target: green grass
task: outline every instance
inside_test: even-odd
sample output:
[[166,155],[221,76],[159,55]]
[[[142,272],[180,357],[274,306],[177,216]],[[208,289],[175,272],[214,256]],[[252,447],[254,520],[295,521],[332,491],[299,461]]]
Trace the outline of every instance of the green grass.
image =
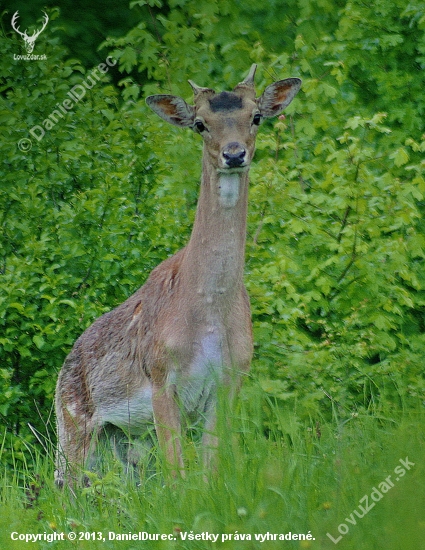
[[[236,411],[223,413],[218,429],[221,435],[216,471],[204,472],[198,463],[196,445],[186,441],[187,477],[169,482],[160,463],[154,471],[148,469],[140,485],[124,478],[119,464],[111,459],[109,472],[101,479],[94,475],[92,487],[80,490],[74,499],[67,490],[60,492],[54,486],[51,453],[41,455],[34,452],[34,465],[24,467],[16,461],[15,470],[5,469],[1,482],[0,548],[5,550],[26,548],[155,549],[269,549],[292,548],[373,550],[425,550],[425,437],[423,404],[408,412],[392,411],[391,415],[364,414],[326,422],[318,418],[302,424],[293,410],[270,407],[274,426],[265,438],[262,428],[263,422],[264,397],[251,391],[249,401],[240,401]],[[21,533],[102,533],[106,541],[88,540],[26,543],[10,540],[11,532]],[[108,533],[139,533],[169,534],[177,539],[170,541],[128,541],[108,540]],[[369,496],[369,505],[374,503],[370,495],[389,475],[392,484],[364,517],[358,518],[354,513],[361,501],[366,507],[365,495]],[[312,533],[313,541],[255,541],[255,534],[283,534],[288,533]],[[181,539],[184,534],[219,534],[218,542]],[[412,464],[402,477],[400,470],[394,471],[407,458]],[[345,534],[336,545],[327,534],[338,540],[338,525]],[[237,534],[251,535],[252,540],[235,540]],[[232,540],[222,542],[222,533]]]

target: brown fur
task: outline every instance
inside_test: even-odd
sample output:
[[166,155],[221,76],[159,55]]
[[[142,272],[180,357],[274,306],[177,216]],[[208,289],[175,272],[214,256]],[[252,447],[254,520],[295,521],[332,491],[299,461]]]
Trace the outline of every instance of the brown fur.
[[[59,443],[58,447],[56,479],[59,485],[79,479],[81,471],[90,466],[100,432],[110,424],[131,435],[143,435],[153,421],[158,439],[168,461],[176,471],[183,469],[180,437],[183,414],[201,417],[205,425],[204,445],[206,466],[217,442],[214,434],[217,385],[228,385],[232,396],[239,386],[241,374],[248,371],[252,354],[252,336],[249,301],[243,282],[244,258],[248,193],[248,171],[253,155],[258,124],[253,115],[270,116],[280,113],[300,88],[299,79],[289,79],[270,85],[260,99],[255,99],[252,69],[248,78],[225,96],[215,96],[214,91],[194,85],[195,106],[188,105],[180,97],[161,95],[148,98],[148,105],[168,122],[183,127],[193,127],[202,133],[205,142],[201,188],[196,217],[191,237],[187,246],[155,268],[144,285],[121,305],[101,317],[79,337],[64,364],[57,383],[56,404]],[[218,97],[213,111],[210,103]]]

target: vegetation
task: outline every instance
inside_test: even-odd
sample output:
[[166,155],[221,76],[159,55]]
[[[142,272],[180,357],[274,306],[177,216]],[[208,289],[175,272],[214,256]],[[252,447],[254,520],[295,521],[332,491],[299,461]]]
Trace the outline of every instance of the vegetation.
[[[263,435],[261,411],[263,394],[257,389],[255,398],[241,401],[237,410],[232,412],[232,437],[228,436],[229,418],[221,407],[219,460],[216,473],[207,472],[208,484],[204,480],[204,472],[200,469],[192,442],[186,445],[187,477],[165,485],[161,466],[153,473],[146,464],[147,473],[140,486],[123,477],[120,466],[111,459],[108,473],[102,479],[91,473],[92,486],[80,491],[77,498],[53,488],[52,462],[42,457],[35,461],[36,477],[31,469],[25,472],[24,491],[20,488],[16,473],[9,471],[3,480],[0,495],[0,544],[7,550],[21,550],[25,543],[11,539],[11,534],[38,534],[45,539],[31,545],[42,550],[52,547],[97,549],[112,548],[134,549],[141,547],[165,550],[205,550],[213,548],[234,550],[259,549],[273,550],[281,548],[328,550],[335,547],[345,550],[363,549],[414,550],[423,548],[425,529],[423,518],[425,496],[423,455],[425,448],[423,429],[424,415],[420,408],[396,423],[389,419],[360,415],[344,422],[337,418],[333,421],[308,425],[299,422],[297,414],[272,405],[277,426],[283,426],[287,436],[283,439],[278,427],[266,440]],[[131,541],[118,539],[116,535],[140,533],[171,536],[172,540]],[[272,540],[271,535],[286,536],[290,533],[311,535],[311,540]],[[217,535],[216,542],[190,539],[196,535]],[[48,543],[55,534],[64,538]],[[154,449],[154,455],[160,464],[159,452]]]
[[[361,497],[408,455],[416,465],[423,450],[424,363],[425,349],[424,121],[425,7],[420,1],[380,0],[369,5],[358,0],[280,1],[136,0],[117,19],[111,2],[76,8],[73,2],[15,2],[2,16],[0,210],[0,390],[1,456],[5,469],[1,496],[8,518],[43,532],[51,521],[63,530],[73,521],[90,531],[108,526],[168,532],[170,519],[185,529],[226,531],[298,529],[321,537],[315,548],[335,547],[327,536],[352,511]],[[228,90],[241,80],[253,62],[258,63],[257,90],[276,79],[299,75],[304,86],[283,117],[263,124],[251,176],[246,281],[251,298],[256,346],[251,378],[246,381],[236,415],[234,453],[240,466],[224,460],[208,494],[202,487],[194,459],[193,472],[174,488],[163,489],[160,477],[153,477],[144,491],[128,488],[123,492],[114,469],[97,494],[96,485],[74,504],[51,489],[51,450],[55,439],[52,401],[57,373],[77,336],[100,315],[117,305],[142,284],[153,267],[186,243],[194,217],[200,173],[201,144],[196,135],[168,127],[148,111],[143,98],[158,91],[192,97],[187,79]],[[424,471],[418,467],[337,545],[342,548],[421,548],[424,521],[414,510],[424,495],[415,495]],[[22,40],[10,27],[11,15],[19,8],[23,29],[47,12],[51,21],[36,43],[34,53],[46,54],[47,60],[25,61],[13,58],[25,53]],[[16,498],[20,486],[38,483],[45,483],[36,504],[24,513]],[[390,509],[405,507],[399,524],[392,523]],[[399,539],[410,530],[422,538]],[[63,105],[74,91],[71,109]],[[372,535],[371,524],[383,526]],[[75,20],[76,9],[84,23]],[[96,20],[96,30],[86,30]],[[102,62],[107,70],[95,69]]]

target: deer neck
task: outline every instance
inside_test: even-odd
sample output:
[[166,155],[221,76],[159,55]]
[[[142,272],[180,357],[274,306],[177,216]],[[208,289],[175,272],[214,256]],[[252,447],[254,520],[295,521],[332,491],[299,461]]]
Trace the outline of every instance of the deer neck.
[[219,311],[221,315],[230,310],[235,300],[240,298],[240,292],[243,287],[243,280],[248,192],[248,172],[230,173],[219,172],[208,163],[204,155],[201,186],[196,216],[190,240],[186,249],[183,268],[185,275],[184,279],[189,283],[194,301],[210,312]]

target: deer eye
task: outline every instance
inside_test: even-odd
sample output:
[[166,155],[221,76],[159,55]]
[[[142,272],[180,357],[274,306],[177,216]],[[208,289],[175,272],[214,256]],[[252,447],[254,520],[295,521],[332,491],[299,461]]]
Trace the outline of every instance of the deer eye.
[[201,133],[206,129],[205,126],[201,120],[196,120],[194,123],[194,129],[200,133]]
[[262,115],[260,113],[256,113],[253,118],[253,124],[258,125],[260,124],[262,119]]

